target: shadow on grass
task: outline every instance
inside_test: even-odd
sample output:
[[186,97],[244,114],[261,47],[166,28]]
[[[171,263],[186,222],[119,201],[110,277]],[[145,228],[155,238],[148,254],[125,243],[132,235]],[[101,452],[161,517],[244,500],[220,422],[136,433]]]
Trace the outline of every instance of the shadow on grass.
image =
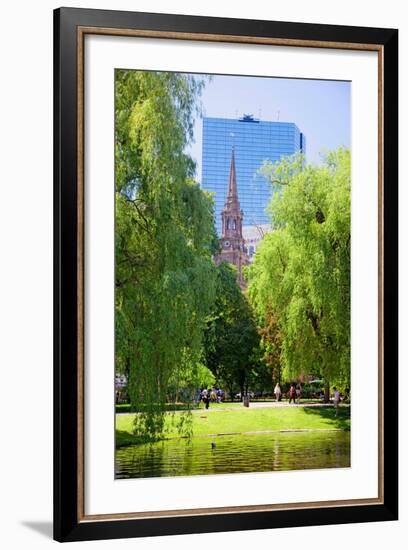
[[307,415],[313,415],[325,420],[330,420],[334,423],[334,427],[345,430],[350,430],[350,416],[351,407],[339,407],[338,417],[335,416],[335,410],[334,406],[328,406],[326,407],[305,407],[304,410]]
[[[129,404],[115,404],[115,413],[141,413],[146,412],[147,408],[143,408],[143,406],[135,407]],[[187,404],[168,404],[164,406],[163,410],[167,412],[187,411],[194,410],[198,407]]]
[[116,448],[132,445],[139,445],[149,443],[157,443],[155,442],[166,440],[165,434],[155,436],[145,435],[135,435],[127,431],[121,430],[115,430],[115,444]]
[[152,437],[148,435],[134,435],[126,431],[122,430],[115,430],[116,448],[130,445],[150,443],[154,443],[164,438],[159,436],[157,437]]
[[134,436],[128,432],[123,430],[115,430],[115,442],[116,448],[135,444],[137,443],[135,436]]

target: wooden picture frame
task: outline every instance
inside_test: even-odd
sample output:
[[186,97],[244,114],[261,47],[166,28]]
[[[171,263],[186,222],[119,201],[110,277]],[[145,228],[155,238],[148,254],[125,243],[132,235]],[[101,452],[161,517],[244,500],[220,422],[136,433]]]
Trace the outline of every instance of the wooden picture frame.
[[[397,201],[398,129],[398,30],[280,22],[65,8],[54,11],[54,369],[54,538],[59,541],[86,540],[298,526],[394,520],[398,518],[398,398],[397,345],[398,326],[397,303],[397,237],[398,215]],[[268,505],[247,505],[243,503],[227,508],[177,509],[165,512],[122,513],[93,516],[85,514],[84,437],[84,368],[84,310],[86,306],[84,282],[84,234],[87,228],[84,212],[84,82],[84,37],[90,34],[226,43],[253,44],[299,48],[323,48],[376,52],[378,56],[378,197],[378,281],[379,346],[378,354],[378,496],[373,498],[338,501],[298,502]]]

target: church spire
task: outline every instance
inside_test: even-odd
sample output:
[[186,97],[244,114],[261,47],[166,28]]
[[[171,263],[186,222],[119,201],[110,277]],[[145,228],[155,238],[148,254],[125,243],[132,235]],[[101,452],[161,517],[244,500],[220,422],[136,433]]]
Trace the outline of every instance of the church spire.
[[228,234],[230,238],[234,233],[237,237],[242,238],[242,233],[241,228],[242,224],[243,212],[241,211],[238,197],[235,162],[235,152],[234,147],[232,148],[227,196],[224,207],[221,214],[222,216],[222,235]]
[[222,224],[221,247],[221,252],[216,256],[215,260],[218,265],[221,261],[226,261],[236,266],[238,271],[237,281],[243,290],[246,285],[242,271],[242,267],[249,264],[249,258],[242,233],[243,213],[241,209],[238,197],[235,161],[235,152],[234,147],[232,149],[227,196],[224,207],[221,213]]
[[235,160],[235,150],[233,145],[232,149],[229,178],[228,192],[227,199],[226,203],[230,205],[235,202],[239,205],[237,189],[236,175]]

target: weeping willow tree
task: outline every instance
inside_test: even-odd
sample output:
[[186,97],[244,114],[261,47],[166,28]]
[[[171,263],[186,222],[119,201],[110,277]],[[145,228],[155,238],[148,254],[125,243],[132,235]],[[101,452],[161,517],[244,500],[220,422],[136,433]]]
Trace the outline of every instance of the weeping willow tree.
[[302,155],[298,154],[274,164],[266,163],[261,170],[276,190],[269,208],[273,230],[267,234],[257,251],[254,262],[249,271],[249,296],[257,312],[261,327],[266,327],[271,313],[278,322],[281,345],[280,357],[286,379],[297,378],[301,375],[318,375],[326,381],[326,399],[330,382],[350,387],[350,155],[347,149],[342,148],[326,155],[323,166],[306,166]]
[[[193,181],[194,163],[184,150],[192,138],[193,116],[199,106],[198,102],[204,81],[191,76],[174,73],[117,70],[115,75],[116,97],[116,214],[115,237],[116,270],[115,274],[116,340],[116,370],[127,374],[130,401],[135,410],[135,434],[148,440],[161,436],[166,427],[165,414],[170,399],[188,399],[188,395],[203,376],[201,360],[203,331],[206,325],[205,320],[213,304],[215,293],[215,274],[211,256],[215,235],[212,198]],[[181,432],[186,433],[191,429],[188,415],[174,415]]]

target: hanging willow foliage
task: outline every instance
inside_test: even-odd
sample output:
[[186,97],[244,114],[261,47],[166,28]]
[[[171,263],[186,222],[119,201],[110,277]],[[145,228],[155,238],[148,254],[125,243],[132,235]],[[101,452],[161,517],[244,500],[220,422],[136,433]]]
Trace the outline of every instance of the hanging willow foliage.
[[278,323],[281,343],[281,360],[286,378],[295,378],[302,374],[322,377],[327,383],[331,382],[350,387],[350,154],[347,149],[341,148],[327,154],[321,166],[305,165],[303,155],[296,155],[274,164],[266,163],[261,171],[276,189],[269,209],[273,231],[266,235],[258,250],[249,272],[250,283],[248,293],[258,315],[259,323],[266,328],[268,315],[272,312]]
[[[206,318],[215,299],[215,269],[211,257],[215,235],[212,198],[193,181],[194,163],[184,150],[192,137],[193,117],[204,82],[192,76],[174,73],[116,70],[116,77],[116,274],[116,370],[128,374],[128,391],[132,406],[139,413],[135,415],[135,434],[148,441],[161,436],[166,428],[166,412],[170,400],[190,401],[202,373],[202,339]],[[191,414],[176,414],[174,418],[181,434],[191,433]]]

